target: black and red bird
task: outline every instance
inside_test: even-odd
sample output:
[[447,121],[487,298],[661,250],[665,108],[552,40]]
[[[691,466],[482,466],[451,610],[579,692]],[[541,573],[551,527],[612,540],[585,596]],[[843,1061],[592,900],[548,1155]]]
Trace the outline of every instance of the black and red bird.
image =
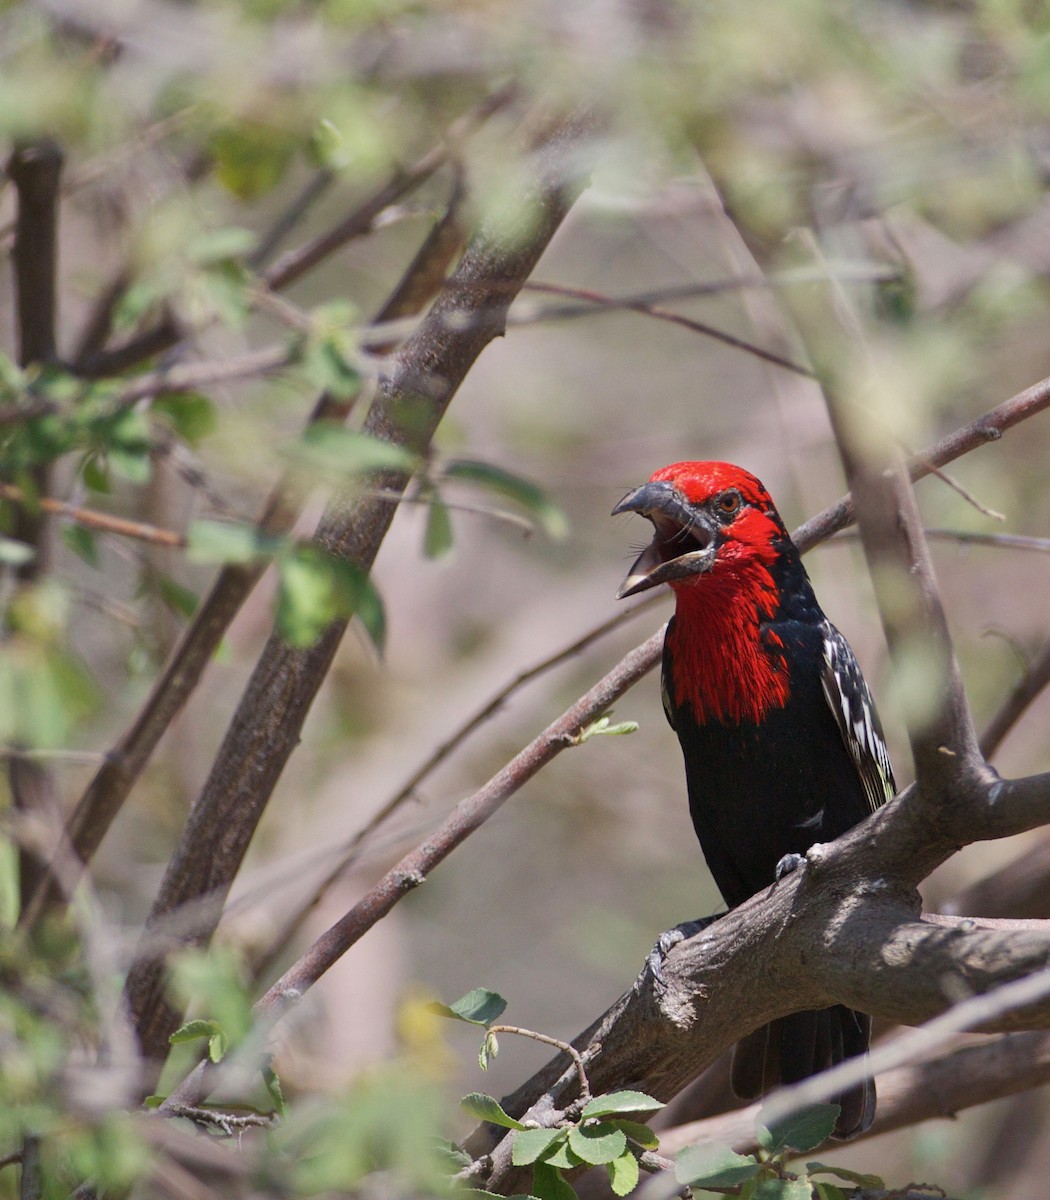
[[[895,793],[892,771],[877,711],[850,646],[821,610],[798,552],[762,483],[747,471],[722,462],[680,462],[662,469],[618,503],[613,513],[636,512],[653,522],[655,537],[635,562],[618,594],[621,598],[667,582],[675,592],[676,608],[664,641],[662,682],[664,708],[684,754],[691,817],[712,875],[731,909],[775,881],[777,874],[816,843],[830,841],[861,821]],[[734,1055],[733,1086],[739,1095],[751,1099],[777,1084],[795,1082],[868,1050],[871,1018],[840,1005],[779,1019],[741,1040]],[[869,1126],[875,1111],[874,1083],[870,1081],[840,1095],[837,1137],[850,1137]]]

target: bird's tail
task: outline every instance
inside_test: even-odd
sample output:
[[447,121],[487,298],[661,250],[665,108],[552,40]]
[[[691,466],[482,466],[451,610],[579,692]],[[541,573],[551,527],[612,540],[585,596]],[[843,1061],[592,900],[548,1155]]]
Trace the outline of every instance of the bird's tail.
[[[828,1008],[791,1014],[753,1032],[736,1045],[732,1069],[732,1089],[741,1098],[754,1099],[782,1084],[794,1083],[818,1073],[845,1060],[866,1054],[870,1040],[871,1018],[867,1015],[837,1004]],[[875,1109],[875,1088],[873,1079],[868,1079],[834,1097],[841,1110],[836,1123],[834,1137],[846,1141],[866,1130],[873,1121]]]

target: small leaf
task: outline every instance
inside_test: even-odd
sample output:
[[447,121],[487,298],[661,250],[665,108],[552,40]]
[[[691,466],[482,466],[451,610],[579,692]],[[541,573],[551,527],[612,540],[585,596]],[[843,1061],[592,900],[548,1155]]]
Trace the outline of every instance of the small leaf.
[[187,532],[187,558],[191,563],[222,563],[245,564],[273,553],[279,543],[274,539],[261,536],[255,528],[249,525],[226,521],[200,519],[191,523]]
[[424,541],[424,555],[429,558],[440,558],[451,549],[453,542],[452,528],[448,507],[435,493],[430,498]]
[[278,1075],[272,1064],[272,1057],[267,1059],[262,1068],[262,1075],[265,1086],[277,1113],[283,1117],[287,1112],[287,1108],[283,1093],[283,1089]]
[[533,1182],[532,1193],[540,1200],[578,1200],[575,1190],[562,1176],[560,1170],[545,1163],[536,1163],[533,1169]]
[[727,1147],[712,1145],[698,1145],[684,1148],[676,1157],[675,1176],[678,1182],[687,1186],[718,1188],[734,1187],[756,1177],[761,1166],[753,1155],[739,1155]]
[[99,556],[96,538],[91,531],[79,525],[71,524],[63,526],[61,533],[63,541],[69,549],[91,567],[95,568],[99,567]]
[[556,1142],[565,1140],[569,1132],[563,1128],[540,1129],[524,1129],[515,1133],[512,1148],[512,1164],[518,1166],[529,1165],[543,1158]]
[[445,466],[444,475],[448,478],[475,484],[510,499],[522,507],[553,540],[562,540],[567,536],[569,528],[568,520],[563,510],[553,503],[537,485],[501,468],[488,463],[470,460],[454,460]]
[[328,625],[338,614],[340,608],[330,560],[320,552],[310,547],[300,547],[281,555],[277,560],[279,584],[277,600],[276,621],[281,635],[290,646],[303,648],[314,644]]
[[241,258],[254,248],[258,240],[256,234],[244,227],[228,227],[206,231],[195,237],[185,247],[186,258],[200,266]]
[[165,606],[178,615],[188,618],[193,616],[199,601],[197,594],[168,576],[160,575],[157,580],[158,591],[161,599]]
[[440,1160],[443,1170],[450,1174],[456,1173],[471,1164],[472,1160],[471,1156],[454,1143],[445,1138],[435,1137],[433,1141],[432,1149],[436,1157]]
[[169,420],[176,433],[190,446],[195,446],[217,427],[217,410],[212,401],[200,393],[185,392],[161,394],[153,399],[151,407],[152,411],[163,415]]
[[571,1148],[567,1139],[555,1143],[543,1161],[550,1166],[561,1169],[571,1170],[584,1165],[584,1161]]
[[214,1063],[218,1063],[222,1061],[227,1051],[228,1043],[225,1033],[220,1029],[208,1038],[208,1051],[210,1060]]
[[787,1179],[775,1176],[765,1176],[757,1181],[751,1196],[751,1200],[812,1200],[812,1187],[807,1179]]
[[82,475],[85,485],[91,490],[103,494],[107,494],[112,491],[107,468],[103,460],[97,455],[90,455],[84,461],[82,469]]
[[803,1152],[811,1151],[824,1142],[833,1132],[840,1110],[838,1104],[820,1104],[808,1106],[802,1110],[766,1124],[761,1110],[756,1120],[756,1137],[760,1145],[771,1154],[777,1154],[788,1148]]
[[523,1130],[527,1127],[507,1114],[493,1097],[482,1093],[470,1093],[461,1100],[461,1106],[469,1113],[480,1120],[510,1129]]
[[167,1099],[167,1095],[153,1094],[149,1094],[143,1101],[144,1106],[151,1109],[160,1107]]
[[615,1119],[610,1123],[623,1130],[628,1139],[636,1143],[645,1149],[656,1149],[659,1145],[659,1137],[647,1125],[637,1122],[621,1119]]
[[664,1107],[663,1103],[642,1092],[625,1090],[598,1096],[589,1101],[581,1113],[581,1119],[619,1114],[653,1112]]
[[483,1071],[487,1071],[490,1059],[495,1058],[498,1054],[499,1048],[498,1039],[490,1032],[486,1034],[479,1052],[479,1065]]
[[299,439],[288,448],[289,456],[306,466],[344,477],[382,470],[395,470],[410,474],[419,464],[419,458],[400,445],[365,433],[328,422],[316,422],[305,429]]
[[[815,1189],[817,1200],[847,1200],[847,1196],[843,1189],[834,1184],[827,1181],[811,1180],[812,1189]],[[851,1194],[854,1194],[851,1188]]]
[[583,1160],[593,1165],[603,1165],[612,1161],[627,1151],[627,1140],[624,1132],[606,1121],[572,1127],[569,1132],[569,1145],[574,1153]]
[[637,1158],[628,1150],[618,1158],[607,1164],[607,1171],[609,1176],[611,1189],[616,1196],[624,1197],[634,1190],[638,1183],[639,1177],[639,1167]]
[[885,1189],[884,1180],[877,1175],[859,1172],[835,1165],[829,1165],[819,1162],[809,1162],[806,1167],[807,1173],[811,1175],[818,1173],[834,1174],[843,1179],[864,1188],[873,1189]]
[[445,1005],[439,1002],[432,1002],[428,1007],[437,1014],[469,1023],[486,1027],[490,1025],[503,1013],[507,1006],[507,1001],[497,993],[479,986],[450,1005]]
[[169,1037],[169,1042],[173,1045],[192,1041],[204,1038],[210,1039],[214,1036],[222,1032],[218,1024],[214,1020],[196,1019],[184,1024]]
[[117,474],[131,483],[144,484],[148,482],[151,476],[152,464],[149,453],[139,450],[128,450],[116,445],[112,445],[106,449],[106,458],[109,466]]

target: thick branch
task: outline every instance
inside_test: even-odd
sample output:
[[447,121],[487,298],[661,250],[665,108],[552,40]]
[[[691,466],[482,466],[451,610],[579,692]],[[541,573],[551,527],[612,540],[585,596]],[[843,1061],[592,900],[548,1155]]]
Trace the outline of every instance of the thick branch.
[[[191,941],[207,943],[259,818],[296,743],[310,705],[327,672],[348,622],[333,622],[312,648],[289,648],[275,633],[268,641],[222,745],[214,769],[193,808],[150,915],[146,936],[151,939],[166,916],[185,903],[210,896]],[[483,348],[500,333],[512,295],[507,292],[508,281],[525,281],[583,185],[573,166],[587,131],[585,124],[571,121],[553,132],[538,155],[538,174],[530,200],[532,223],[527,238],[484,230],[474,237],[447,288],[415,335],[399,351],[364,424],[369,434],[423,451],[457,389]],[[318,531],[317,542],[326,550],[369,570],[396,509],[386,500],[370,496],[338,499],[331,505]],[[148,1057],[161,1059],[178,1018],[163,996],[163,963],[152,956],[134,965],[126,990],[141,1044]],[[403,474],[385,471],[372,482],[376,488],[401,493],[409,480]]]
[[[993,1037],[984,1042],[959,1048],[925,1061],[882,1072],[876,1077],[879,1101],[874,1124],[857,1139],[866,1139],[932,1119],[951,1117],[968,1108],[1050,1083],[1050,1034],[1039,1030]],[[661,1152],[671,1156],[684,1146],[697,1144],[730,1145],[741,1153],[755,1150],[755,1119],[762,1104],[756,1104],[718,1116],[691,1122],[660,1132]]]
[[[804,869],[754,897],[669,952],[659,984],[648,972],[593,1026],[572,1042],[584,1055],[595,1092],[628,1085],[668,1099],[743,1035],[783,1014],[839,1002],[897,1023],[920,1024],[943,1012],[964,995],[977,995],[1050,966],[1050,935],[1045,926],[1029,930],[983,928],[978,921],[959,921],[956,926],[918,919],[916,883],[960,844],[1016,832],[1044,823],[1050,800],[1050,774],[1007,783],[988,782],[963,805],[953,804],[943,825],[932,828],[914,787],[833,843],[812,847]],[[572,1074],[564,1058],[557,1058],[503,1102],[513,1116],[531,1113],[549,1121],[571,1095]],[[1050,1027],[1050,999],[981,1026],[987,1030]],[[490,1184],[496,1190],[514,1189],[517,1182],[501,1145]],[[492,1148],[483,1130],[470,1141],[474,1156]]]

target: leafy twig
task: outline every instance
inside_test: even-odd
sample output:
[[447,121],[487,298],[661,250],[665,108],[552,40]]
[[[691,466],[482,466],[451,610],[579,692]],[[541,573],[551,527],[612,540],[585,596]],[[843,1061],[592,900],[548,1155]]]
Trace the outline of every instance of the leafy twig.
[[491,1035],[505,1033],[524,1037],[553,1047],[568,1055],[575,1065],[580,1087],[578,1103],[582,1106],[591,1100],[592,1094],[586,1072],[583,1058],[579,1051],[569,1043],[550,1035],[522,1027],[511,1025],[500,1024],[488,1026],[487,1033]]

